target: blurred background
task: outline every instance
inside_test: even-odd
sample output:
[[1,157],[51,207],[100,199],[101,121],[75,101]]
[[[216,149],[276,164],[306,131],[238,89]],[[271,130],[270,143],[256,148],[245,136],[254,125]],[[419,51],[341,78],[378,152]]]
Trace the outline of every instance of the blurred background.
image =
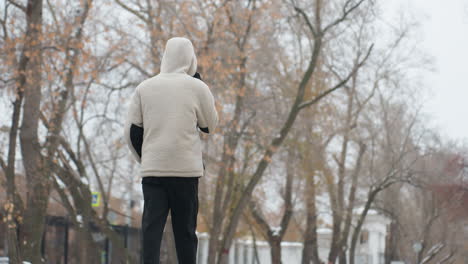
[[[467,117],[468,0],[404,0],[171,0],[2,0],[0,6],[0,261],[12,263],[139,263],[142,196],[138,164],[132,159],[123,137],[123,126],[130,96],[141,81],[158,74],[165,43],[170,37],[183,36],[193,41],[198,59],[198,71],[215,96],[220,123],[213,136],[201,135],[206,173],[200,180],[198,226],[198,263],[219,264],[275,263],[294,264],[449,264],[468,263],[468,126]],[[177,263],[169,216],[161,250],[161,263]]]

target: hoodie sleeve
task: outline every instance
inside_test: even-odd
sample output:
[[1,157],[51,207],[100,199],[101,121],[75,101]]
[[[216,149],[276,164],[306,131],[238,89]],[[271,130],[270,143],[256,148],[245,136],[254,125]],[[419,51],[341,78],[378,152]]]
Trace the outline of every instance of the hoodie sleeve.
[[139,92],[137,88],[133,94],[131,100],[128,111],[125,123],[124,134],[128,147],[138,163],[141,163],[141,151],[143,140],[143,117],[141,109],[141,101]]
[[197,117],[198,127],[199,125],[200,130],[206,133],[213,133],[218,123],[218,115],[215,107],[214,98],[209,88],[205,85],[203,90],[201,91],[199,100],[200,104],[199,108],[196,113]]

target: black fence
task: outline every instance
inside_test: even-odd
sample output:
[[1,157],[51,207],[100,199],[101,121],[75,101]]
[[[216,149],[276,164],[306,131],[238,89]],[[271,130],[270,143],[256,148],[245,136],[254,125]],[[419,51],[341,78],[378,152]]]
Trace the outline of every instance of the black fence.
[[[88,243],[87,238],[83,237],[83,234],[78,232],[76,228],[67,217],[59,216],[47,216],[45,229],[41,251],[46,263],[53,264],[82,264],[86,256],[82,255],[86,253],[83,249]],[[96,225],[91,224],[89,227],[91,231],[93,241],[97,244],[98,259],[93,260],[91,264],[137,263],[139,262],[140,246],[140,229],[134,227],[115,225],[111,225],[111,227],[124,243],[125,251],[119,250],[115,250],[111,241],[105,234],[100,231]],[[0,223],[0,256],[7,256],[8,252],[8,248],[6,234],[6,227],[4,223]]]
[[[67,217],[59,216],[47,216],[47,222],[46,229],[44,233],[42,253],[47,263],[56,264],[74,264],[82,263],[83,256],[79,255],[83,252],[81,243],[87,239],[79,239],[80,235]],[[121,238],[129,258],[120,250],[115,250],[111,241],[105,234],[101,232],[97,226],[91,224],[89,228],[91,229],[92,238],[98,247],[99,259],[94,262],[97,264],[125,263],[129,260],[130,263],[137,263],[139,258],[140,246],[140,229],[134,227],[115,225],[110,226]]]

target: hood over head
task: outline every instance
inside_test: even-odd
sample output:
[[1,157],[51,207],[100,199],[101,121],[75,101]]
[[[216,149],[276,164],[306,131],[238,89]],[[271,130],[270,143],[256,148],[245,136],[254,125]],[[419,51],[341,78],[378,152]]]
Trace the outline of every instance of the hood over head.
[[196,73],[197,65],[197,61],[193,46],[190,40],[186,38],[180,37],[174,37],[167,41],[161,64],[161,73],[184,73],[188,74],[192,76]]

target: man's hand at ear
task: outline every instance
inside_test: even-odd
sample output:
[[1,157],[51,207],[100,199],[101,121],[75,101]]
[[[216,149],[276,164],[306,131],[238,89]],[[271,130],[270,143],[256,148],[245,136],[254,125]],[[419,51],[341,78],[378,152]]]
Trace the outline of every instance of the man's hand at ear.
[[202,80],[201,77],[200,73],[198,72],[196,72],[193,77],[198,79]]

